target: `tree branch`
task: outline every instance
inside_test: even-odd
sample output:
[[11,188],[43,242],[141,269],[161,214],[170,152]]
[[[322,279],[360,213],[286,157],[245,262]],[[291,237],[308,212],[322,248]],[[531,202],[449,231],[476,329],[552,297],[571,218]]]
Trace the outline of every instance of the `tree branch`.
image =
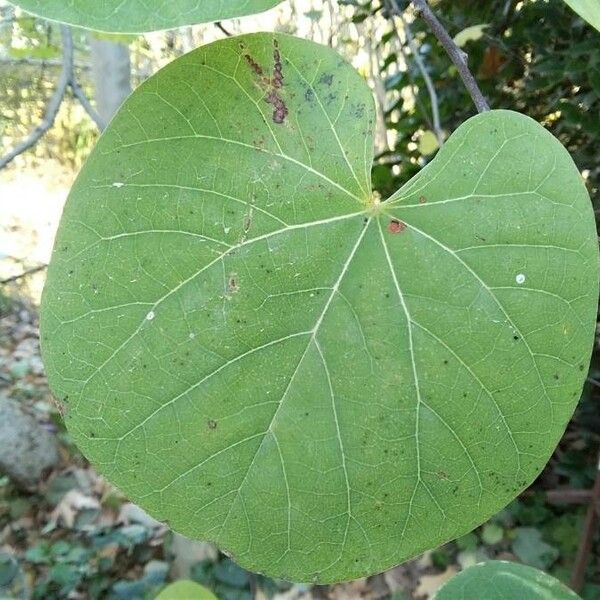
[[[415,103],[428,127],[432,130],[433,126],[431,119],[426,110],[425,107],[418,94],[418,87],[411,69],[407,67],[407,74],[412,89],[412,93]],[[400,35],[398,28],[394,19],[390,18],[390,22],[398,42],[400,51],[407,66],[409,63],[409,56],[404,41]],[[388,0],[386,6],[390,12],[390,17],[393,17],[395,13],[390,3],[392,0]]]
[[17,275],[12,276],[2,280],[0,280],[0,285],[5,285],[16,281],[43,270],[47,268],[48,264],[43,264],[29,269]]
[[104,120],[93,107],[82,88],[81,87],[74,77],[70,80],[70,86],[74,96],[78,99],[80,103],[90,117],[95,123],[100,131],[104,130],[106,126],[106,122]]
[[216,28],[218,28],[225,36],[230,37],[233,35],[229,30],[225,28],[221,21],[216,21],[214,24]]
[[433,131],[437,139],[440,146],[443,144],[444,138],[443,132],[441,127],[439,109],[439,103],[437,94],[431,78],[421,57],[413,35],[409,25],[401,14],[400,16],[406,35],[407,42],[418,68],[422,75],[426,85],[430,98],[432,114],[432,123]]
[[440,146],[443,145],[444,137],[440,122],[439,107],[438,96],[430,76],[420,54],[410,27],[405,18],[398,4],[397,0],[389,0],[392,10],[400,19],[403,25],[406,40],[413,56],[415,62],[425,82],[430,97],[432,116],[432,128]]
[[491,110],[467,64],[466,55],[456,44],[452,38],[430,8],[426,0],[412,0],[413,4],[422,18],[426,21],[428,25],[456,67],[479,113]]
[[0,158],[0,169],[4,168],[18,156],[35,145],[52,126],[54,123],[65,95],[67,89],[73,77],[73,42],[71,32],[69,27],[62,25],[61,30],[63,45],[63,66],[55,91],[48,104],[44,118],[40,124],[31,132],[29,136],[10,151],[4,157]]
[[[20,65],[36,67],[43,69],[47,67],[62,67],[63,63],[62,59],[46,59],[24,58],[14,58],[0,57],[0,64],[12,66]],[[83,70],[90,70],[90,66],[77,61],[74,65],[75,68]]]

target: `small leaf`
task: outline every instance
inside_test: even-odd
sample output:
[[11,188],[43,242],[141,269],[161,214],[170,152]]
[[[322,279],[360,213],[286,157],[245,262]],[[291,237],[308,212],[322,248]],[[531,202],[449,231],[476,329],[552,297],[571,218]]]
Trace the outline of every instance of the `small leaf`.
[[482,532],[482,539],[485,544],[489,545],[493,545],[498,543],[503,540],[504,532],[503,528],[496,524],[492,523],[487,523],[489,524],[484,525]]
[[182,580],[173,583],[165,587],[156,598],[156,600],[217,600],[216,596],[213,594],[206,588],[192,581],[186,580]]
[[512,550],[517,557],[523,562],[534,567],[541,569],[547,569],[555,562],[559,555],[559,553],[557,549],[543,541],[541,532],[537,529],[529,527],[522,527],[515,530],[516,536],[512,544]]
[[12,555],[4,553],[0,553],[0,593],[2,592],[2,588],[6,588],[11,585],[19,573],[19,565],[16,559]]
[[439,143],[437,138],[434,132],[427,130],[420,136],[418,144],[418,150],[420,154],[424,156],[428,156],[434,153],[439,147]]
[[215,21],[262,12],[279,4],[282,0],[187,0],[170,0],[163,2],[154,10],[149,10],[148,5],[138,0],[77,0],[73,3],[62,0],[9,0],[14,4],[35,15],[44,18],[103,32],[124,33],[139,33],[174,28],[182,26]]
[[219,41],[177,59],[139,87],[107,128],[71,191],[58,232],[42,304],[41,343],[51,388],[66,407],[66,425],[83,452],[130,499],[183,535],[215,542],[245,568],[291,581],[338,581],[373,574],[472,530],[498,511],[536,478],[560,438],[579,398],[593,342],[597,301],[598,251],[593,211],[582,178],[565,149],[539,123],[512,111],[491,111],[470,119],[455,131],[426,168],[383,203],[370,187],[375,106],[367,83],[331,49],[285,35],[255,34]]
[[454,41],[459,47],[463,47],[470,41],[476,41],[482,38],[486,29],[489,28],[489,24],[479,24],[470,26],[464,29],[460,32],[454,37]]
[[567,4],[585,20],[594,27],[600,31],[600,2],[597,0],[564,0]]
[[506,600],[576,600],[580,597],[561,583],[561,582],[539,570],[520,564],[503,561],[487,561],[471,567],[461,572],[440,588],[433,600],[463,600],[467,599]]

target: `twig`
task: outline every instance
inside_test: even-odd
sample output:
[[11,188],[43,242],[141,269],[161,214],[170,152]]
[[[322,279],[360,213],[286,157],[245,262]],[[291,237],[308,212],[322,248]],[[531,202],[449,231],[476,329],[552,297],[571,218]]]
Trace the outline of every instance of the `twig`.
[[214,24],[218,29],[228,37],[231,37],[233,34],[224,27],[221,21],[216,21]]
[[479,113],[490,110],[489,106],[468,66],[466,59],[466,55],[457,45],[430,8],[426,0],[411,0],[421,16],[425,20],[436,37],[441,44],[456,67]]
[[68,26],[62,25],[61,30],[63,45],[63,67],[55,91],[48,104],[45,116],[41,123],[31,132],[29,136],[0,159],[0,169],[4,168],[18,156],[35,145],[42,137],[53,125],[72,77],[73,69],[73,42],[71,32]]
[[[43,68],[50,67],[63,67],[63,61],[59,59],[46,59],[24,58],[12,58],[0,57],[0,65],[16,66],[20,65]],[[83,70],[90,70],[90,66],[79,62],[75,62],[73,67]]]
[[[430,129],[434,127],[423,103],[418,94],[418,88],[412,70],[408,67],[407,73],[412,90],[413,97],[416,105],[425,121]],[[409,56],[403,40],[397,27],[394,19],[390,19],[390,21],[399,44],[400,51],[407,65],[409,62]]]
[[21,273],[7,278],[0,281],[0,285],[5,285],[41,271],[47,268],[48,264],[43,264],[36,267],[27,270]]
[[104,130],[106,126],[106,122],[104,120],[93,107],[78,82],[73,77],[69,83],[73,93],[90,117],[95,123],[100,131]]
[[594,386],[600,388],[600,381],[599,381],[594,378],[590,376],[587,377],[587,382],[591,383]]
[[581,537],[574,564],[570,583],[570,587],[576,592],[580,592],[583,587],[585,580],[585,576],[592,552],[595,535],[600,521],[600,463],[599,461],[595,482],[593,487],[591,500],[586,514]]
[[422,75],[430,97],[432,116],[432,128],[440,146],[443,144],[444,138],[440,123],[439,106],[438,97],[434,85],[421,56],[411,29],[404,16],[396,0],[389,0],[394,13],[399,17],[402,22],[407,42],[418,68]]
[[[433,131],[437,139],[440,146],[444,143],[444,137],[440,122],[439,103],[437,94],[431,78],[421,57],[411,29],[401,13],[400,18],[403,24],[407,41],[412,54],[417,65],[422,75],[426,85],[430,99],[432,114],[432,123]],[[394,2],[397,0],[391,0]]]

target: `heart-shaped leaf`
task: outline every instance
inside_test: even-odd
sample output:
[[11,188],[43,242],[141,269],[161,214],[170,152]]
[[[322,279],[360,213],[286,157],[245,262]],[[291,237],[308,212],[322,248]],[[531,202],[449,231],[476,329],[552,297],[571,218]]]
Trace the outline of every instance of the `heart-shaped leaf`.
[[600,2],[597,0],[564,0],[573,10],[594,27],[600,31]]
[[154,10],[149,9],[148,3],[142,0],[10,0],[12,4],[16,5],[31,13],[44,18],[99,31],[123,33],[139,33],[209,22],[262,12],[279,4],[283,0],[169,0],[165,2],[154,2]]
[[474,599],[499,600],[578,600],[579,596],[553,577],[534,568],[520,564],[504,561],[488,561],[468,568],[454,577],[441,588],[434,597],[434,600],[461,600]]
[[330,49],[284,35],[258,34],[219,41],[176,60],[140,87],[117,114],[78,178],[65,209],[49,271],[42,307],[42,347],[51,386],[65,406],[68,428],[84,453],[134,501],[184,535],[215,541],[245,567],[290,580],[338,581],[377,572],[472,529],[504,506],[536,477],[559,439],[579,397],[593,340],[597,293],[597,251],[593,212],[579,173],[562,145],[533,120],[513,112],[495,111],[472,118],[453,134],[430,165],[389,200],[381,203],[370,189],[374,103],[366,82]]

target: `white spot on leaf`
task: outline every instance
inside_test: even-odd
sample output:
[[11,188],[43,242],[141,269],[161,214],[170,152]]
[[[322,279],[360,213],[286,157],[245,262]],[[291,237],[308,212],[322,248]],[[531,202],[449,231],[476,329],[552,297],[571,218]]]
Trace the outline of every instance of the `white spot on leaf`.
[[146,320],[150,321],[154,319],[155,317],[155,313],[152,311],[150,311],[146,316]]
[[516,277],[516,283],[519,284],[519,285],[524,283],[526,279],[525,275],[523,273],[519,273]]

